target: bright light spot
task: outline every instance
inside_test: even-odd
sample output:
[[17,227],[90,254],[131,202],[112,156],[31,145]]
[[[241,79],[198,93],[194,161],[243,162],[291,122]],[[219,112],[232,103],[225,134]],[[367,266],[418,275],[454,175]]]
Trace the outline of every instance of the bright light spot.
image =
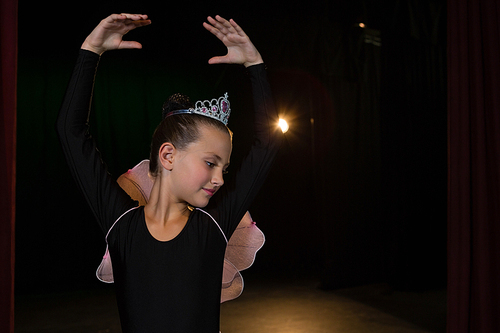
[[365,28],[365,24],[363,23],[359,23],[359,27],[364,28]]
[[288,123],[283,119],[279,119],[279,123],[278,124],[284,134],[285,133],[288,131],[289,127]]

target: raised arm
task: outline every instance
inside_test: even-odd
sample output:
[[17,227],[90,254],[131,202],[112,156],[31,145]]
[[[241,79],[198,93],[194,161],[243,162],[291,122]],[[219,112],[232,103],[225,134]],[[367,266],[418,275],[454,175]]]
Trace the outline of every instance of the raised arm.
[[204,23],[204,27],[224,43],[228,50],[226,56],[216,56],[209,60],[209,64],[243,64],[247,69],[248,76],[251,81],[255,112],[254,117],[254,142],[250,151],[243,161],[232,182],[223,188],[225,195],[218,199],[222,203],[218,208],[219,220],[226,236],[230,236],[247,210],[263,184],[279,149],[283,136],[278,126],[278,116],[273,101],[265,66],[261,55],[240,26],[233,20],[227,20],[217,15],[215,19],[208,17],[208,23]]
[[129,48],[139,48],[140,44],[136,42],[128,42],[122,40],[123,35],[138,26],[147,25],[149,21],[146,15],[114,14],[101,21],[84,42],[81,49],[60,110],[56,125],[62,148],[72,175],[86,198],[103,231],[107,232],[112,222],[127,208],[133,207],[135,204],[108,174],[95,143],[90,134],[88,121],[95,73],[101,54],[107,50]]

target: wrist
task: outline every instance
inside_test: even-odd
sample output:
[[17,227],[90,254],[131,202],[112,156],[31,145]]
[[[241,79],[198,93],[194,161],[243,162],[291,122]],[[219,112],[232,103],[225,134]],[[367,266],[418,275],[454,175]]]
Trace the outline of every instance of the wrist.
[[263,61],[261,57],[259,60],[253,61],[247,61],[243,63],[243,67],[244,65],[246,69],[247,68],[251,66],[262,64],[264,63],[264,59]]
[[259,64],[264,63],[264,62],[259,52],[255,58],[245,62],[243,64],[245,67],[246,68],[250,66],[256,65]]
[[244,63],[245,68],[249,68],[248,67],[260,64],[262,64],[265,62],[261,61],[259,62],[248,62]]
[[93,46],[92,44],[87,41],[87,38],[83,43],[81,47],[81,49],[87,50],[92,52],[95,53],[100,56],[105,51],[104,49]]

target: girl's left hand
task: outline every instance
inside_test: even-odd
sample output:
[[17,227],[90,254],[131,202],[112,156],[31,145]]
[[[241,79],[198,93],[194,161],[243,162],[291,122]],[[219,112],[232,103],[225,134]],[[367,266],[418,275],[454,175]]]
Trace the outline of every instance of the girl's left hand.
[[225,44],[229,52],[224,56],[216,56],[209,59],[209,64],[218,64],[222,63],[233,64],[242,64],[246,67],[257,64],[263,63],[262,57],[249,38],[237,23],[232,19],[228,21],[220,16],[218,14],[215,18],[209,17],[207,19],[209,23],[204,22],[203,26]]

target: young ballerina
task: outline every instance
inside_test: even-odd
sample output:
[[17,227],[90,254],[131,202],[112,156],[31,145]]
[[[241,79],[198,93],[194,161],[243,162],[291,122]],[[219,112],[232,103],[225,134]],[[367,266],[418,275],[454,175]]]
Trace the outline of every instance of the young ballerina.
[[229,103],[225,97],[208,103],[218,107],[215,119],[204,114],[202,108],[176,110],[167,115],[153,135],[150,158],[150,173],[154,180],[149,199],[145,206],[138,206],[108,174],[89,132],[88,121],[95,72],[101,55],[108,50],[142,47],[137,41],[123,41],[122,36],[132,29],[150,24],[146,15],[114,14],[103,20],[86,39],[81,48],[58,118],[57,127],[63,150],[72,173],[90,206],[104,234],[108,233],[107,240],[112,262],[117,301],[123,332],[218,332],[222,270],[226,244],[264,181],[281,142],[282,134],[277,126],[278,118],[273,104],[262,58],[242,29],[232,20],[228,21],[219,16],[209,19],[203,26],[224,43],[229,52],[224,56],[210,58],[209,63],[243,64],[247,69],[252,85],[255,110],[255,141],[231,184],[224,185],[223,175],[229,164],[232,146],[231,133],[226,126]]

